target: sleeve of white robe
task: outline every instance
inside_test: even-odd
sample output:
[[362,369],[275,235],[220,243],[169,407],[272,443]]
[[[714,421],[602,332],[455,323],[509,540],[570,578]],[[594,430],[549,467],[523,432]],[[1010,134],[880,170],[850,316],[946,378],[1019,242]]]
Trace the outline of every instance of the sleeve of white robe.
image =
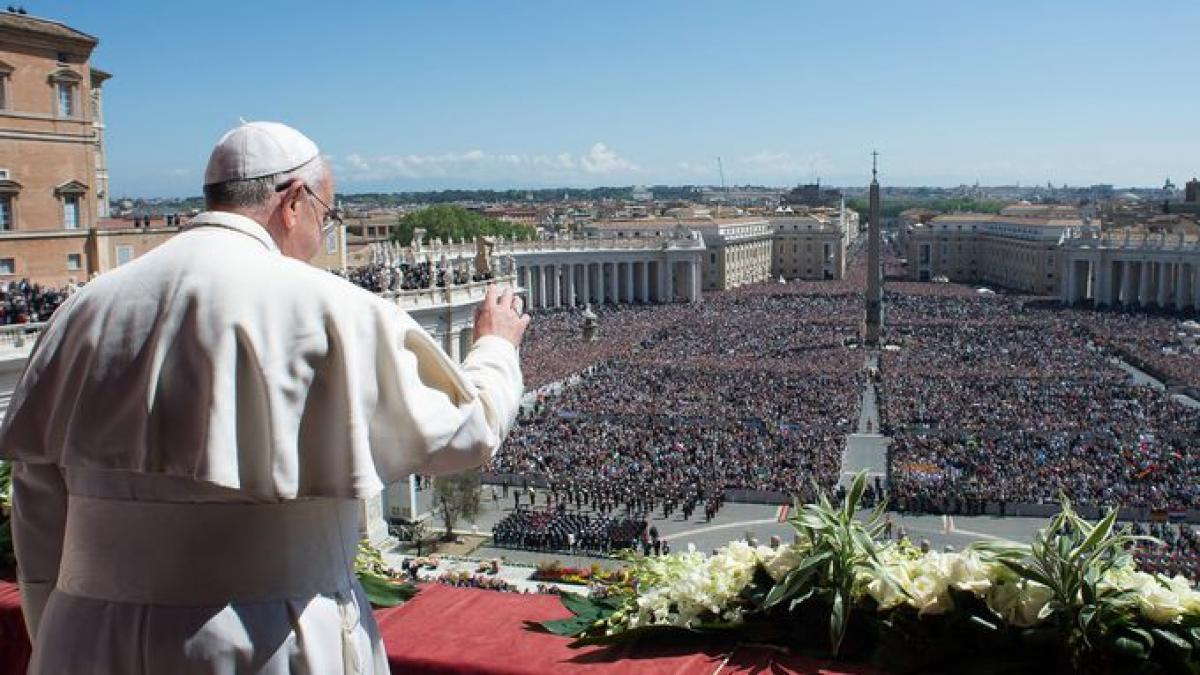
[[376,405],[371,436],[372,454],[380,477],[385,484],[403,479],[408,473],[443,474],[474,468],[487,461],[499,447],[515,420],[524,388],[517,351],[512,343],[496,335],[478,338],[461,364],[455,364],[411,318],[400,314],[401,344],[388,346],[376,363]]
[[60,469],[52,464],[33,464],[22,462],[12,462],[12,531],[24,617],[31,641],[36,639],[38,625],[47,600],[57,581],[66,519],[67,495]]

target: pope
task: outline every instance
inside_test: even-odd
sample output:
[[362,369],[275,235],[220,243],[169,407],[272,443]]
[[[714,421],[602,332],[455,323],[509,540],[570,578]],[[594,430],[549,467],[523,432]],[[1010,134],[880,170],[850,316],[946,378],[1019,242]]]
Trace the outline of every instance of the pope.
[[203,187],[207,208],[166,244],[88,283],[56,311],[32,352],[0,433],[0,456],[13,461],[13,533],[26,622],[35,646],[30,673],[387,673],[387,664],[378,631],[352,568],[358,537],[358,503],[412,473],[433,474],[475,468],[494,453],[514,422],[523,388],[517,350],[530,318],[521,315],[511,292],[490,289],[475,315],[475,342],[460,365],[453,362],[424,330],[395,305],[308,263],[337,222],[332,171],[312,140],[282,123],[256,122],[241,125],[221,137],[209,159]]

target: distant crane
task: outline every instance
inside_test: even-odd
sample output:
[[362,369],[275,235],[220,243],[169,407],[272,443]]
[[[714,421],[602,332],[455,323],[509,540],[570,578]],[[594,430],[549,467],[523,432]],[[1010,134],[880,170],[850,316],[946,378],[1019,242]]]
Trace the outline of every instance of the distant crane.
[[717,161],[721,185],[722,198],[718,202],[717,213],[717,217],[720,218],[720,210],[722,205],[728,198],[728,193],[726,185],[725,176],[723,170],[723,165],[721,157],[717,156]]

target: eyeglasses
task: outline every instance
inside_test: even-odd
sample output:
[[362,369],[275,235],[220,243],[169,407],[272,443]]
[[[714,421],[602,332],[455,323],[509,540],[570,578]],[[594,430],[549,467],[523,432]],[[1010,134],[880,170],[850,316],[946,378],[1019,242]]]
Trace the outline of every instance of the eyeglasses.
[[343,219],[339,210],[327,204],[306,184],[303,185],[306,191],[325,211],[323,216],[321,234],[325,235],[342,224]]
[[[343,218],[339,209],[330,206],[321,199],[309,185],[302,183],[303,186],[308,195],[314,199],[325,211],[322,218],[322,224],[321,235],[323,236],[327,234],[332,230],[343,224]],[[291,182],[281,185],[275,189],[277,192],[282,191],[290,187]]]

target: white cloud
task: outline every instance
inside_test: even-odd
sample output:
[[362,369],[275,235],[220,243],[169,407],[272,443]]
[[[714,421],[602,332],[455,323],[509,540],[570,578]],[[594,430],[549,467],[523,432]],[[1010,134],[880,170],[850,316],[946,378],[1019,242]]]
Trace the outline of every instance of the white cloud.
[[609,174],[622,171],[637,171],[638,167],[632,163],[620,157],[603,143],[597,141],[590,149],[588,153],[582,157],[580,161],[585,171],[592,174]]
[[340,180],[352,182],[406,179],[436,179],[498,181],[575,181],[594,176],[638,172],[639,166],[619,156],[604,143],[597,142],[584,154],[577,156],[567,152],[552,154],[492,153],[477,149],[464,151],[421,154],[371,155],[356,153],[330,158]]

